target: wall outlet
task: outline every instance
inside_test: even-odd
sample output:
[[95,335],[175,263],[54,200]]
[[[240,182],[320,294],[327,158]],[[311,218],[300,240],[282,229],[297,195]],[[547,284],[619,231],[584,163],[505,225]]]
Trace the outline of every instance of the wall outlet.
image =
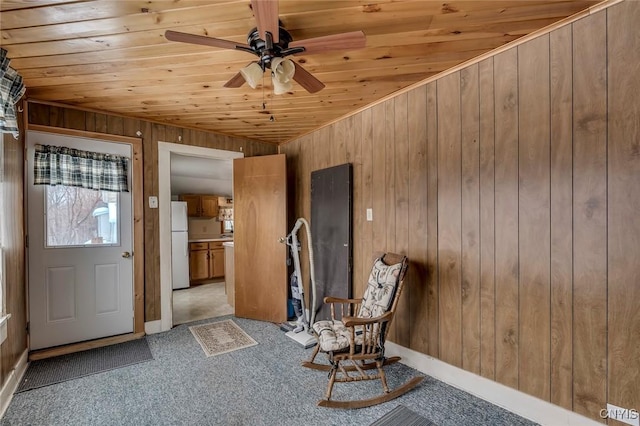
[[366,211],[366,220],[369,221],[373,221],[373,213],[372,208],[367,208]]
[[156,196],[150,196],[149,199],[149,207],[152,208],[158,208],[158,197]]

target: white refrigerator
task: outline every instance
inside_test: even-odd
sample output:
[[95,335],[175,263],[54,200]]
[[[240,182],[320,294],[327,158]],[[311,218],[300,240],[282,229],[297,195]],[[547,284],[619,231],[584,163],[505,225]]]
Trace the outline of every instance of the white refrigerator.
[[172,246],[172,289],[180,289],[189,287],[189,262],[188,231],[187,202],[171,201]]

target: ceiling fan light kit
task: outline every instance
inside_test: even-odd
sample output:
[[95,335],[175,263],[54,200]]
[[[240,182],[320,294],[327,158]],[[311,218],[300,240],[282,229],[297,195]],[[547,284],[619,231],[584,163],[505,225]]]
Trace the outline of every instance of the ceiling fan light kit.
[[246,45],[227,40],[210,37],[184,33],[169,30],[164,33],[167,40],[244,51],[256,55],[259,59],[245,67],[225,83],[224,87],[240,87],[246,81],[251,88],[255,89],[260,79],[267,68],[271,69],[274,94],[283,94],[293,89],[292,79],[302,86],[308,93],[315,93],[325,87],[323,83],[306,70],[299,64],[285,57],[304,53],[309,54],[338,50],[364,48],[366,43],[365,34],[361,31],[325,36],[294,42],[290,33],[280,25],[278,17],[278,0],[251,0],[251,5],[258,26],[249,32]]
[[283,94],[293,89],[292,79],[295,73],[295,65],[290,59],[274,58],[271,65],[272,75],[272,79],[274,90],[274,94]]
[[259,83],[262,77],[264,72],[261,66],[256,62],[252,62],[252,63],[241,69],[240,73],[244,79],[248,84],[251,88],[255,89]]

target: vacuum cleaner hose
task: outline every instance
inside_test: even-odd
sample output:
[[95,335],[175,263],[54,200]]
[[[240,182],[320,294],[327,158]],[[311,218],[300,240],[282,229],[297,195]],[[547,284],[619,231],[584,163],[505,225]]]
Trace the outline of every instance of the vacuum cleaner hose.
[[303,222],[304,224],[307,236],[307,241],[309,257],[310,273],[311,289],[311,293],[312,299],[310,302],[311,309],[310,310],[311,316],[310,321],[310,325],[313,325],[315,321],[316,305],[316,285],[315,281],[314,260],[311,233],[310,227],[308,223],[304,218],[297,219]]
[[311,326],[315,322],[316,300],[316,288],[313,250],[312,243],[311,230],[308,221],[303,218],[298,218],[291,232],[285,238],[281,238],[279,242],[285,242],[290,246],[294,263],[294,274],[297,279],[297,283],[299,287],[303,312],[303,317],[306,323],[306,314],[304,311],[304,287],[301,274],[300,261],[298,252],[298,243],[297,233],[303,225],[305,228],[307,239],[307,246],[309,255],[311,296],[310,305],[310,320],[306,325],[307,331],[311,333]]

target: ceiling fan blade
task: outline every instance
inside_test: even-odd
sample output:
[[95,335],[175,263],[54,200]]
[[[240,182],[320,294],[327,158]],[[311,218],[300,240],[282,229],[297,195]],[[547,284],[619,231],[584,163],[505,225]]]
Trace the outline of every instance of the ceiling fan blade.
[[170,30],[166,30],[165,36],[168,40],[172,41],[203,45],[222,48],[244,50],[251,50],[250,46],[242,43],[237,43],[233,41],[221,39],[198,35],[178,32]]
[[270,32],[274,43],[279,43],[279,20],[278,15],[279,13],[278,0],[251,0],[251,4],[254,14],[260,38],[266,40],[265,32]]
[[240,87],[245,83],[245,79],[244,78],[240,72],[238,72],[228,81],[224,84],[224,87],[231,88],[236,88]]
[[353,32],[343,33],[307,39],[306,40],[294,41],[289,44],[289,48],[298,47],[305,47],[305,52],[299,54],[312,54],[336,50],[347,50],[364,48],[366,44],[366,37],[362,31],[355,31]]
[[310,93],[315,93],[323,89],[326,86],[319,80],[294,61],[292,61],[295,66],[295,73],[293,77],[294,80]]

